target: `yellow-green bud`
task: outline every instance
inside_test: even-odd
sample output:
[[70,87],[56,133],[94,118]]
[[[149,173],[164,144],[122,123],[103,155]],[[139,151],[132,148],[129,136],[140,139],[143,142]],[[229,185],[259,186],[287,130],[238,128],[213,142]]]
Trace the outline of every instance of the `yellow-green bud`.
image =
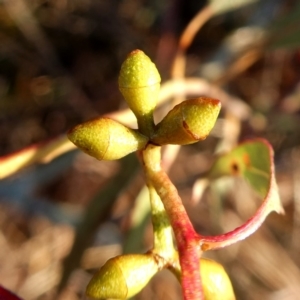
[[87,296],[97,299],[126,299],[132,297],[142,290],[153,276],[160,269],[154,257],[149,254],[130,254],[128,255],[118,256],[107,261],[104,265],[93,277],[89,283],[86,290]]
[[151,137],[151,141],[155,144],[159,145],[170,144],[176,144],[181,145],[190,144],[205,139],[213,127],[215,123],[221,107],[220,101],[206,97],[201,97],[199,98],[187,100],[179,104],[172,109],[156,127],[154,135]]
[[134,113],[138,119],[145,115],[151,114],[156,106],[159,93],[161,78],[155,65],[143,51],[139,50],[133,50],[128,56],[122,65],[119,77],[119,88],[130,108]]
[[113,160],[121,158],[134,151],[139,150],[144,148],[148,141],[148,138],[138,132],[123,125],[109,118],[98,118],[76,126],[68,132],[68,138],[79,148],[84,152],[94,157],[99,160]]
[[231,282],[227,274],[222,265],[212,260],[203,258],[200,261],[200,265],[201,277],[204,295],[205,300],[235,300],[235,297]]

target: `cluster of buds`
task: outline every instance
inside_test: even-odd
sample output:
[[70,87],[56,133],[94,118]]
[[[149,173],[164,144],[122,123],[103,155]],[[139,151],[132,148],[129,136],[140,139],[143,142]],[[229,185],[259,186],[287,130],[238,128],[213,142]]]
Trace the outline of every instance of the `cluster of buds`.
[[[174,144],[183,145],[195,143],[206,138],[214,125],[220,110],[220,101],[205,97],[187,100],[175,106],[158,124],[154,124],[153,113],[158,101],[160,85],[160,76],[155,66],[147,56],[139,49],[131,52],[121,67],[119,79],[119,87],[121,92],[137,119],[138,129],[134,130],[114,120],[103,117],[83,123],[70,130],[68,134],[69,139],[81,150],[99,160],[113,160],[121,158],[132,152],[145,149],[149,144],[160,146],[168,144]],[[157,272],[164,268],[168,268],[180,279],[180,266],[174,269],[172,265],[178,263],[178,254],[175,255],[174,261],[169,262],[155,250],[145,254],[131,254],[118,256],[107,261],[104,265],[93,277],[87,287],[87,295],[95,299],[127,299],[137,294],[150,280]],[[203,292],[205,300],[234,300],[235,298],[229,278],[221,265],[213,261],[205,259],[200,259],[200,270],[203,286]]]
[[165,116],[161,122],[155,125],[153,119],[153,112],[157,104],[160,86],[160,76],[154,63],[141,50],[136,50],[131,52],[123,64],[121,68],[119,79],[119,88],[130,108],[136,116],[138,123],[138,130],[134,130],[109,118],[103,117],[98,118],[79,125],[72,129],[68,134],[69,139],[79,148],[83,151],[99,160],[113,160],[121,158],[132,152],[144,149],[148,143],[159,145],[173,144],[184,145],[194,143],[199,141],[205,139],[213,127],[220,110],[220,101],[205,97],[187,100],[177,105]]

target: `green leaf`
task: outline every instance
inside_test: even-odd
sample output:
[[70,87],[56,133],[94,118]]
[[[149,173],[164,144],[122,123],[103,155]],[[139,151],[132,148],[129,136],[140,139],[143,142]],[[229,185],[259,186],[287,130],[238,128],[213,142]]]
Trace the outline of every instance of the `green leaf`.
[[221,156],[216,160],[209,173],[209,177],[212,179],[230,175],[243,177],[263,198],[263,202],[253,217],[241,226],[230,232],[218,236],[201,238],[202,250],[207,250],[219,248],[232,244],[247,237],[258,229],[268,215],[273,211],[280,213],[284,212],[283,208],[281,204],[275,177],[274,163],[273,158],[274,154],[271,146],[265,139],[255,139],[257,140],[246,141],[228,153]]
[[272,173],[273,165],[272,167],[273,152],[269,144],[262,140],[255,140],[246,142],[235,148],[231,152],[221,156],[216,160],[209,173],[209,177],[214,179],[225,175],[240,176],[244,178],[262,197],[266,196],[269,189]]

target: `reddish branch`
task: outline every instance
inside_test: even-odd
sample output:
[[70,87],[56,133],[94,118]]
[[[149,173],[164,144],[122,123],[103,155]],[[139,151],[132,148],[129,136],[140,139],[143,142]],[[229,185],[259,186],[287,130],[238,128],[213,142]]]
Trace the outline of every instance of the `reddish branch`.
[[170,220],[171,225],[173,229],[178,249],[181,268],[181,279],[184,297],[185,300],[199,300],[203,299],[203,294],[200,275],[199,260],[200,262],[200,250],[198,237],[188,216],[176,189],[165,172],[161,167],[160,162],[160,148],[149,144],[147,148],[143,153],[145,172],[149,180],[153,185],[161,199],[163,203]]

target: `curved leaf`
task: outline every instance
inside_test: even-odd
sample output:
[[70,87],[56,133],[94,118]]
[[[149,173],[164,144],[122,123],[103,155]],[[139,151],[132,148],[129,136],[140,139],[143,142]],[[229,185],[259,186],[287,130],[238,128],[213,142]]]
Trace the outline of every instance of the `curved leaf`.
[[219,248],[232,244],[247,237],[258,229],[268,215],[273,211],[280,213],[284,212],[280,199],[276,182],[273,158],[274,154],[272,147],[265,139],[254,139],[256,140],[246,141],[228,153],[221,156],[216,160],[209,173],[209,178],[214,179],[228,175],[239,176],[243,177],[263,198],[263,202],[253,217],[241,226],[225,234],[212,237],[201,237],[200,242],[203,250],[207,250]]

